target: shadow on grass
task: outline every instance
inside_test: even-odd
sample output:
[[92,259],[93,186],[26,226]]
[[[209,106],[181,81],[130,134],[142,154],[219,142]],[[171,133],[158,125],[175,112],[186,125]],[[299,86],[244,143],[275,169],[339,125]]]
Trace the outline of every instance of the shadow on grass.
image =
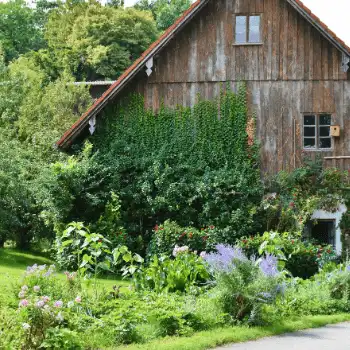
[[22,252],[12,249],[0,249],[0,266],[3,267],[15,268],[22,269],[26,269],[26,267],[36,264],[52,264],[52,261],[45,257],[38,255],[34,255],[28,252]]

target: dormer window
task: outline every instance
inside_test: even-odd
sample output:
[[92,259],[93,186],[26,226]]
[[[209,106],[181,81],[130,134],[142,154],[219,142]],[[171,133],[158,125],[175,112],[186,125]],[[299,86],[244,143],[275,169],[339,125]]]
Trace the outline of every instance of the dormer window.
[[235,32],[235,44],[261,44],[261,15],[236,15]]

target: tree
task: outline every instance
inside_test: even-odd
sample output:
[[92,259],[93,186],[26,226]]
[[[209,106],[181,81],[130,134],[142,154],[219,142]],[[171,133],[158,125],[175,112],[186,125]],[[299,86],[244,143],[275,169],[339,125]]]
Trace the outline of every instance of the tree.
[[191,4],[191,0],[141,0],[134,6],[142,10],[147,10],[151,11],[155,19],[157,24],[157,28],[162,31],[165,30],[174,23],[177,18],[187,9],[188,9]]
[[20,55],[31,50],[37,50],[45,46],[45,43],[43,38],[42,29],[36,25],[34,13],[33,9],[27,7],[24,1],[20,0],[12,0],[8,2],[0,2],[0,46],[4,54],[5,62],[8,62],[16,58]]
[[155,23],[150,13],[131,8],[125,9],[118,7],[105,7],[97,3],[82,3],[74,4],[67,2],[50,14],[45,33],[49,48],[55,52],[56,60],[64,66],[65,71],[70,72],[78,80],[115,79],[155,40],[158,34]]

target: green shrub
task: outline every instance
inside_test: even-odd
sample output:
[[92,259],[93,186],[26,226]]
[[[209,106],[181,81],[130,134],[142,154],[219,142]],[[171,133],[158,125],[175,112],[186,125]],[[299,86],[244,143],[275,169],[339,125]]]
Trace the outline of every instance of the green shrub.
[[315,245],[310,242],[303,241],[299,235],[291,234],[287,232],[282,233],[272,232],[267,232],[262,235],[259,235],[241,238],[237,243],[239,247],[241,247],[248,256],[259,256],[267,253],[274,254],[279,257],[282,261],[285,261],[285,267],[294,277],[298,277],[306,279],[316,274],[321,267],[329,262],[337,260],[337,254],[331,246],[327,246]]
[[201,252],[207,250],[207,242],[209,238],[213,233],[215,229],[214,225],[206,228],[198,229],[191,227],[182,227],[175,222],[168,220],[161,225],[156,225],[154,229],[151,241],[149,247],[149,255],[159,255],[164,254],[171,256],[174,248],[176,245],[189,247],[193,251]]
[[5,305],[0,304],[0,349],[21,349],[21,340],[23,336],[24,331],[18,314],[15,309],[10,308]]
[[79,337],[78,333],[65,328],[54,327],[56,328],[50,328],[46,330],[45,336],[45,340],[41,343],[40,347],[41,349],[60,350],[76,350],[83,349],[82,345],[82,341]]
[[196,290],[198,286],[205,284],[209,278],[209,274],[201,257],[194,253],[190,252],[187,246],[180,247],[175,246],[173,250],[173,258],[166,255],[157,256],[157,255],[152,256],[148,264],[144,264],[144,260],[136,254],[133,254],[124,246],[114,250],[114,257],[116,265],[121,261],[125,264],[122,269],[124,277],[130,275],[137,291],[150,290],[158,293],[165,292],[176,292],[181,293],[188,292],[192,292]]

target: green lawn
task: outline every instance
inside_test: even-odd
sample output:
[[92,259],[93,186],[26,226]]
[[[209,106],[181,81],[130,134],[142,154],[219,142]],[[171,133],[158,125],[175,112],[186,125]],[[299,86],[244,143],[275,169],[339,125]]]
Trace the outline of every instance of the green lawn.
[[[43,256],[36,254],[22,252],[12,249],[0,249],[0,294],[6,294],[10,292],[11,286],[21,280],[23,274],[27,267],[36,264],[41,265],[46,264],[50,265],[54,262]],[[119,278],[110,277],[108,278],[99,279],[98,282],[101,288],[107,289],[111,289],[115,285],[126,287],[128,286],[128,282],[124,281]],[[63,279],[66,277],[63,273],[58,273],[58,276]],[[90,284],[87,282],[83,282],[87,285]]]

